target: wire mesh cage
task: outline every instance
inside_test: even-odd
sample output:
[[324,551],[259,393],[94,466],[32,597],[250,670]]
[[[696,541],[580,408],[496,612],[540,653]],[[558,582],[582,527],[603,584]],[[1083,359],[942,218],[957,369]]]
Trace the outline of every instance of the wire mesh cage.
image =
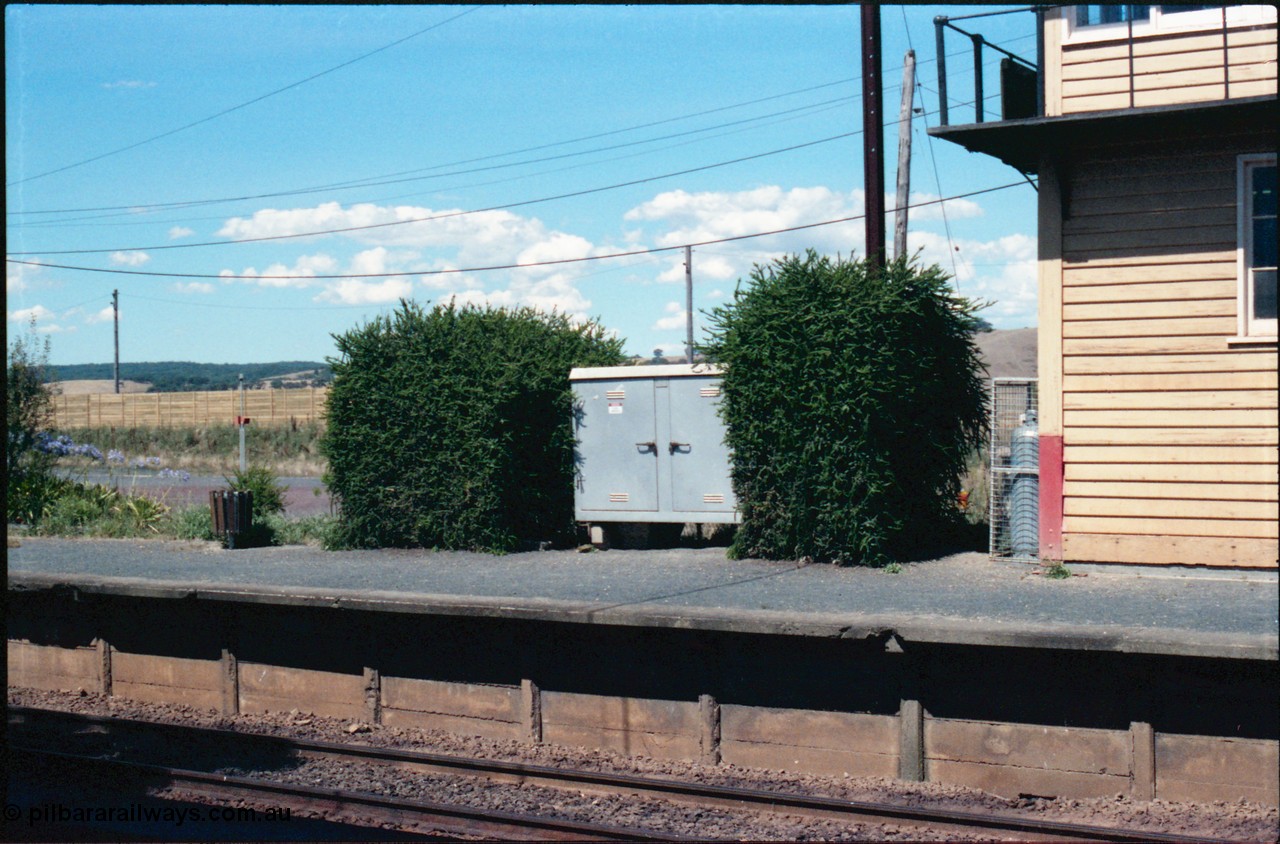
[[1038,379],[996,378],[992,380],[992,417],[990,450],[989,497],[990,553],[992,557],[1031,562],[1039,560]]

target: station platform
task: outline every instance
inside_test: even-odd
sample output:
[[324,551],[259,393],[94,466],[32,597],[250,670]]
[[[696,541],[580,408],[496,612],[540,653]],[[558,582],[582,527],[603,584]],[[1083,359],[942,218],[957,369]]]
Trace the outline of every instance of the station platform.
[[848,639],[895,637],[903,642],[1054,649],[1277,661],[1280,603],[1274,573],[1185,570],[1074,568],[1072,577],[1054,580],[1037,574],[1037,567],[971,553],[903,565],[901,572],[726,558],[724,547],[661,550],[551,551],[499,555],[411,550],[329,552],[300,546],[227,550],[213,543],[32,537],[8,550],[9,590],[66,588],[119,596],[184,598],[426,614]]
[[1276,721],[1278,599],[1274,574],[1092,569],[1055,581],[1033,567],[970,553],[903,565],[900,572],[726,558],[725,548],[535,552],[504,555],[408,550],[330,552],[300,547],[225,550],[213,543],[25,538],[8,551],[8,668],[13,686],[98,694],[238,714],[298,711],[381,727],[416,727],[521,743],[575,746],[616,753],[813,773],[952,783],[1006,795],[1280,802],[1280,734]]

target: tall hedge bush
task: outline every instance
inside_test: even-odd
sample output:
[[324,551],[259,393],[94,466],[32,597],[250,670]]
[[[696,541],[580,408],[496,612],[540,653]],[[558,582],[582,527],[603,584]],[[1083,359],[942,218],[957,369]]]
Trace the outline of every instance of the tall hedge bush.
[[335,542],[347,547],[416,547],[508,551],[527,541],[571,542],[573,538],[573,454],[572,401],[568,377],[571,367],[615,365],[623,361],[621,340],[610,338],[597,322],[577,324],[563,315],[520,309],[438,306],[430,310],[404,300],[394,313],[335,337],[340,358],[329,360],[334,376],[327,407],[328,419],[322,449],[329,462],[328,486],[342,506]]
[[732,456],[732,480],[744,520],[730,549],[731,556],[813,560],[879,566],[921,553],[960,521],[955,501],[967,454],[982,440],[987,424],[982,365],[972,337],[980,325],[975,313],[981,305],[954,295],[941,268],[924,268],[901,259],[874,273],[863,261],[834,259],[811,252],[755,268],[747,284],[740,284],[731,302],[710,313],[709,340],[702,350],[724,367],[722,411]]

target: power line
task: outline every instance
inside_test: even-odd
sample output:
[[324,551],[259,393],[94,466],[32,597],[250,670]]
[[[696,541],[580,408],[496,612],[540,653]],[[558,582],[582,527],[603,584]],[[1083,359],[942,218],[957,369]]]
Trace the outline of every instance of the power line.
[[[373,307],[384,308],[393,306],[388,303],[366,303],[354,305],[302,306],[287,305],[269,306],[255,306],[239,304],[220,304],[216,303],[176,300],[139,295],[131,293],[129,298],[139,300],[197,308],[211,308],[235,310],[272,311],[326,311],[361,310]],[[598,276],[637,268],[641,266],[657,264],[657,259],[649,258],[618,267],[613,267],[579,275],[574,278],[575,282]],[[420,273],[405,272],[406,276],[418,275]]]
[[354,64],[438,28],[478,10],[482,6],[476,6],[451,17],[357,57],[275,90],[182,126],[105,153],[67,165],[7,183],[6,187],[11,187],[98,161],[195,127],[262,101]]
[[58,255],[99,254],[112,252],[155,251],[274,241],[369,230],[427,222],[519,207],[551,201],[588,195],[690,174],[811,147],[861,134],[861,129],[829,137],[729,160],[624,182],[539,198],[450,213],[390,222],[282,235],[276,235],[221,241],[72,250],[31,250],[9,252],[13,255]]
[[[862,220],[866,214],[750,234],[692,242],[686,244],[575,258],[526,263],[421,271],[403,271],[388,273],[315,274],[311,275],[257,275],[174,273],[100,268],[6,259],[7,264],[32,265],[55,269],[164,278],[188,278],[234,280],[321,280],[401,277],[406,276],[431,276],[518,269],[570,264],[659,253],[682,249],[687,246],[696,247],[733,242]],[[993,187],[981,189],[953,196],[911,204],[907,208],[920,208],[1025,185],[1024,180]]]
[[[476,163],[528,152],[532,152],[615,135],[708,115],[761,103],[858,81],[861,77],[855,76],[751,100],[678,116],[566,140],[558,141],[502,153],[497,153],[479,157],[425,167],[340,182],[266,193],[240,196],[177,201],[162,203],[134,203],[130,205],[89,207],[65,209],[47,209],[9,212],[10,216],[40,214],[77,213],[117,210],[135,212],[140,208],[149,210],[167,208],[197,207],[203,205],[271,198],[319,192],[327,190],[342,190],[415,180],[413,178],[399,179],[393,177],[408,176],[427,171]],[[422,176],[416,178],[437,178],[444,175],[454,175],[504,167],[519,166],[520,164],[533,163],[560,158],[580,155],[676,137],[707,131],[748,121],[762,119],[808,108],[815,108],[830,103],[846,100],[857,100],[861,95],[855,95],[848,98],[840,98],[810,105],[731,122],[651,139],[647,141],[637,141],[611,147],[599,148],[526,161],[500,165],[490,168],[479,168],[451,173]],[[436,27],[431,27],[385,47],[361,57],[365,58],[425,32]],[[1029,36],[1000,42],[1003,46],[1026,40]],[[923,65],[935,62],[937,58],[920,60],[917,65]],[[214,116],[182,128],[188,128],[219,116]],[[948,56],[952,57],[963,55],[965,51],[961,49]],[[258,99],[264,99],[289,88],[284,88]],[[316,77],[337,69],[345,65],[341,65],[316,75]],[[440,26],[463,15],[460,15],[435,25]],[[251,101],[227,111],[231,111],[256,101]],[[957,74],[963,77],[967,71],[961,70]],[[288,87],[295,87],[302,84],[308,79]],[[480,7],[476,7],[462,14],[468,14]],[[177,129],[167,134],[171,134],[183,130]],[[346,64],[350,64],[361,59],[357,58]],[[34,176],[23,181],[40,177]],[[144,141],[133,146],[148,142]],[[910,35],[908,31],[908,39],[910,42]],[[126,147],[119,151],[133,147]],[[15,185],[22,182],[14,182]]]
[[13,215],[32,214],[75,213],[101,211],[119,211],[123,213],[31,224],[23,227],[38,225],[56,225],[110,216],[131,216],[163,209],[184,209],[216,204],[321,192],[331,190],[350,190],[497,170],[598,153],[713,131],[719,129],[805,111],[816,113],[830,110],[838,105],[858,100],[858,96],[847,96],[771,113],[682,132],[603,147],[520,161],[421,176],[371,181],[341,183],[284,191],[215,199],[181,201],[143,205],[137,204],[56,211],[15,211]]

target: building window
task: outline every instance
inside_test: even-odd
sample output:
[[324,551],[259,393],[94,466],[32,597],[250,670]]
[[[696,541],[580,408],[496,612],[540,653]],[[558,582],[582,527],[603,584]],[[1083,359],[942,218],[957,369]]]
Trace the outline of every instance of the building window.
[[1119,23],[1126,23],[1132,21],[1147,21],[1150,17],[1151,5],[1080,5],[1075,7],[1076,14],[1074,23],[1076,27],[1085,27]]
[[1240,156],[1238,171],[1239,220],[1238,259],[1240,287],[1239,298],[1239,334],[1248,337],[1275,337],[1277,333],[1277,160],[1275,154]]
[[1130,34],[1139,37],[1168,33],[1212,30],[1228,26],[1242,26],[1276,22],[1276,8],[1269,5],[1195,5],[1189,4],[1167,5],[1131,5],[1089,4],[1066,8],[1064,16],[1068,26],[1064,34],[1066,43],[1075,43],[1128,38]]

